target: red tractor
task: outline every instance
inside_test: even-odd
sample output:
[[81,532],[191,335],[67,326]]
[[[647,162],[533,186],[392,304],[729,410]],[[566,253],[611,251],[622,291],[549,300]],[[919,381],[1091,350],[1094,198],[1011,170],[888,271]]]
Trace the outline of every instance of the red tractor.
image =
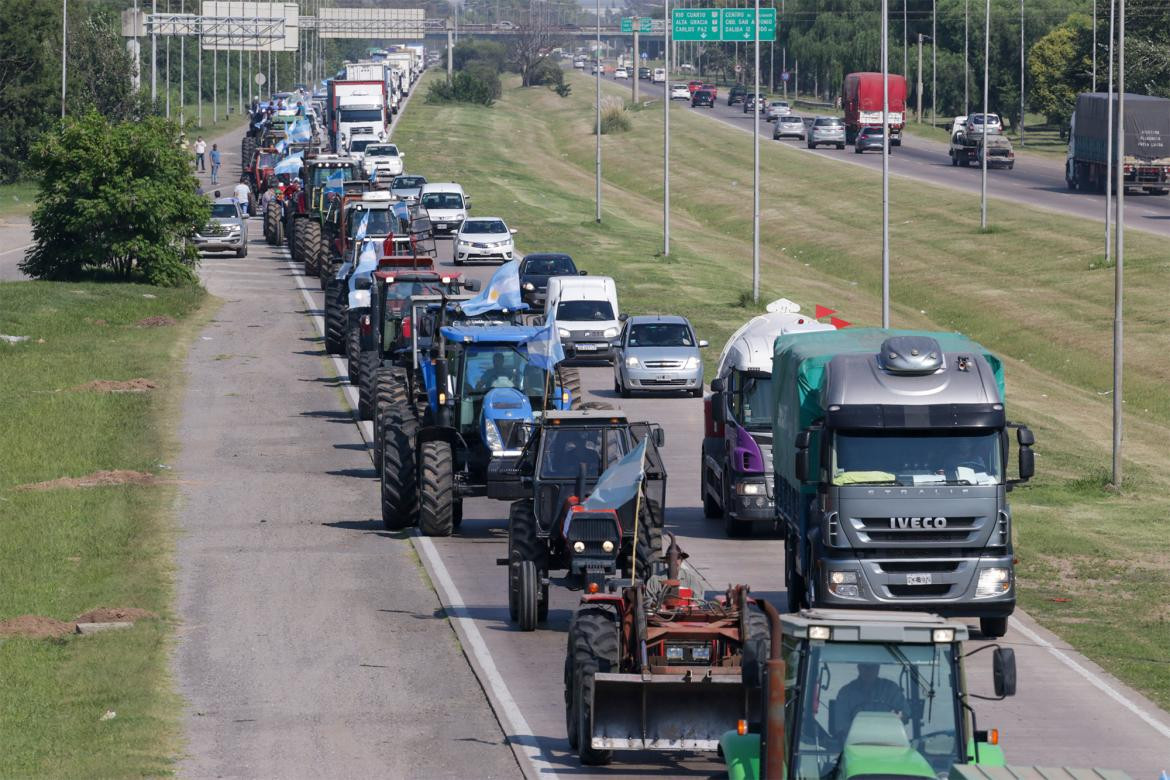
[[570,624],[564,672],[567,734],[583,765],[609,764],[615,750],[716,751],[729,723],[759,721],[762,713],[759,689],[745,684],[757,675],[744,675],[745,669],[756,669],[770,657],[770,626],[762,606],[750,597],[747,586],[730,586],[723,595],[710,601],[682,582],[682,562],[686,557],[671,535],[667,555],[667,571],[665,579],[652,578],[644,582],[611,581],[609,589],[588,589]]

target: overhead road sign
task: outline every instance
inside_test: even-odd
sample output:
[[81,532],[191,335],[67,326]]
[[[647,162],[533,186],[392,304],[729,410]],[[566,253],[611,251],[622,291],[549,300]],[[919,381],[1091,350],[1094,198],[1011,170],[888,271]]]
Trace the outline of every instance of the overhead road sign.
[[654,27],[653,23],[655,20],[649,17],[624,17],[621,21],[621,33],[633,33],[634,20],[637,19],[639,33],[651,33]]
[[672,10],[672,38],[676,41],[720,41],[721,19],[720,9],[708,9],[683,8]]
[[[722,41],[747,41],[755,39],[755,10],[746,8],[723,8],[722,13]],[[758,38],[762,41],[773,41],[775,37],[776,13],[775,8],[761,8],[759,15],[760,30]]]
[[[672,38],[677,41],[755,41],[755,10],[739,8],[682,8],[672,10]],[[774,41],[776,29],[776,12],[774,8],[761,8],[759,13],[760,23],[759,40],[764,41]]]

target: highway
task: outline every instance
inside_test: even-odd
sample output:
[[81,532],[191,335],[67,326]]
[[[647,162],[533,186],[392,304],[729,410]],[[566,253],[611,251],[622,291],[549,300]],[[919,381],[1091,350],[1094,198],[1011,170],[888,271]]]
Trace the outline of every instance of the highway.
[[[187,626],[179,635],[178,678],[191,706],[186,720],[190,754],[181,773],[265,776],[358,775],[381,765],[383,775],[398,776],[411,758],[412,772],[434,777],[708,777],[721,771],[715,758],[654,754],[622,756],[609,768],[588,771],[578,765],[565,742],[562,675],[566,630],[578,596],[554,585],[549,622],[535,633],[521,633],[508,622],[504,571],[506,503],[484,499],[468,500],[461,534],[439,539],[383,533],[379,520],[378,483],[365,452],[371,426],[353,421],[356,398],[341,361],[324,356],[320,340],[322,298],[315,279],[304,279],[283,249],[264,245],[259,222],[253,219],[248,259],[208,259],[203,268],[205,283],[227,303],[197,340],[189,361],[192,385],[181,416],[179,474],[185,483],[179,550],[180,609]],[[1015,647],[1020,668],[1020,694],[1002,702],[977,702],[980,728],[998,727],[1009,760],[1017,764],[1112,766],[1149,778],[1170,764],[1170,718],[1019,613],[1003,643]],[[703,519],[697,491],[702,401],[669,397],[616,399],[608,367],[588,367],[581,373],[591,399],[623,406],[631,418],[662,422],[666,431],[665,459],[669,474],[667,523],[712,591],[743,581],[759,596],[783,603],[783,547],[778,539],[727,540],[720,523]],[[967,661],[972,692],[991,694],[990,653],[979,654]],[[569,251],[588,270],[590,256],[578,247],[523,247]],[[487,281],[495,266],[471,266],[466,274]],[[449,242],[440,241],[441,265],[452,270]],[[464,181],[472,195],[490,182]],[[706,359],[715,360],[721,345],[713,345]],[[443,171],[419,171],[439,179]]]
[[[1105,195],[1068,191],[1063,176],[1063,159],[1027,154],[1017,154],[1014,170],[988,170],[988,191],[990,197],[1050,210],[1063,214],[1101,221],[1104,230]],[[891,148],[890,169],[892,175],[979,195],[981,188],[981,170],[977,167],[952,167],[945,144],[905,134],[901,146]],[[1126,226],[1170,237],[1170,197],[1130,193],[1126,197]],[[810,150],[798,139],[772,140],[772,124],[760,117],[761,153],[776,145],[798,153],[826,157],[881,172],[881,155],[875,151],[859,155],[848,146],[843,150],[827,147]],[[689,103],[677,99],[672,105],[679,110],[692,111],[730,125],[750,134],[752,126],[752,114],[743,112],[742,104],[727,106],[727,87],[720,87],[715,108],[691,108]],[[664,86],[641,80],[639,90],[646,96],[661,99]],[[630,80],[604,79],[631,91]],[[675,160],[682,162],[684,151],[672,147]],[[896,199],[891,207],[896,210],[898,206]]]

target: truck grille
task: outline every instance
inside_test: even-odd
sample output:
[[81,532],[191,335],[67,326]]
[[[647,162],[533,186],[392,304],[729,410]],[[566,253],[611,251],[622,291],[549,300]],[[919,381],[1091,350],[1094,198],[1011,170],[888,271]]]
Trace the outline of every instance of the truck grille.
[[575,512],[572,517],[567,538],[569,542],[582,541],[588,544],[595,543],[599,546],[601,542],[608,540],[617,542],[618,538],[618,527],[612,515],[591,515],[581,512]]
[[906,561],[881,561],[876,564],[879,570],[884,573],[917,573],[922,572],[939,573],[956,572],[961,564],[957,561],[915,559]]
[[945,528],[891,527],[891,520],[888,516],[878,518],[852,518],[851,523],[863,543],[876,544],[897,544],[909,542],[922,542],[945,543],[956,546],[962,546],[976,537],[981,529],[977,518],[947,518]]
[[654,379],[642,379],[639,383],[644,386],[680,386],[685,385],[687,380],[683,379],[668,379],[664,380]]

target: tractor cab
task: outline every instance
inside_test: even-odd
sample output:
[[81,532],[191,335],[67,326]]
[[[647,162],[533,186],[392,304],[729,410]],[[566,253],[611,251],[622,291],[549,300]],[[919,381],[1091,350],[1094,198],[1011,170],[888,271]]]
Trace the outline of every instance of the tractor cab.
[[[369,348],[378,351],[379,362],[394,361],[412,345],[416,319],[414,307],[420,307],[425,311],[426,305],[434,300],[457,295],[465,286],[460,274],[442,273],[434,269],[430,258],[407,256],[385,256],[379,258],[377,270],[373,274],[370,302],[371,308],[368,316],[370,339]],[[363,334],[368,328],[363,320]]]
[[[771,633],[772,659],[743,665],[744,684],[764,691],[766,700],[785,702],[783,707],[766,713],[762,723],[743,725],[720,740],[731,778],[856,778],[878,774],[906,778],[945,778],[955,765],[1004,766],[1004,756],[995,731],[979,731],[965,681],[963,642],[969,638],[966,624],[926,613],[812,609],[795,614],[775,615]],[[995,700],[1014,695],[1016,679],[1014,650],[988,645],[993,651],[994,688]]]

